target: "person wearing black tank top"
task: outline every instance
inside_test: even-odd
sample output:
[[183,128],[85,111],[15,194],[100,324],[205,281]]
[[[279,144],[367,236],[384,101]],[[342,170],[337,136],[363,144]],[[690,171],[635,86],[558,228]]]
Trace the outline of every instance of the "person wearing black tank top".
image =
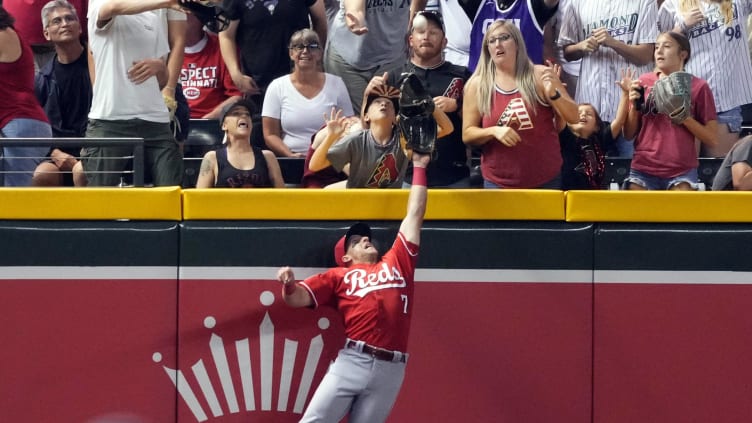
[[251,116],[255,111],[255,105],[251,102],[244,99],[231,104],[224,109],[219,122],[225,134],[225,146],[218,150],[206,153],[202,162],[197,182],[196,188],[211,188],[215,187],[234,188],[281,188],[285,186],[280,167],[274,153],[252,146],[250,141],[252,130]]

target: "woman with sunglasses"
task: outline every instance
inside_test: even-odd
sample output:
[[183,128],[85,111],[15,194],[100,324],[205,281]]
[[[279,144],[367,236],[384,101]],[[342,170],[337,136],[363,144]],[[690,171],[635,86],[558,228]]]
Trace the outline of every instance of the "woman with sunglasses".
[[262,120],[264,137],[267,147],[280,157],[305,157],[311,143],[311,138],[324,124],[323,116],[334,108],[343,110],[344,116],[353,116],[353,111],[348,92],[343,81],[340,77],[323,72],[322,67],[323,47],[320,43],[317,33],[309,29],[302,29],[292,35],[289,46],[289,56],[293,64],[292,73],[276,79],[269,85],[262,109]]
[[558,65],[533,65],[528,56],[522,35],[512,21],[498,20],[490,25],[483,39],[483,47],[478,64],[465,89],[463,108],[463,141],[468,145],[481,149],[481,170],[485,188],[541,188],[560,189],[562,160],[555,121],[560,119],[573,124],[579,120],[577,105],[568,94],[558,75]]

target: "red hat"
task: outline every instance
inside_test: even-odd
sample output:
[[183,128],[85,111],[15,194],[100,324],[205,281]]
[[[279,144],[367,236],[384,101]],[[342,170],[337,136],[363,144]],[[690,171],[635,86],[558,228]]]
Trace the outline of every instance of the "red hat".
[[338,266],[342,267],[346,267],[346,264],[342,261],[342,257],[347,254],[347,248],[350,238],[355,235],[366,236],[371,238],[371,229],[366,223],[359,222],[352,225],[348,230],[344,236],[339,239],[334,248],[334,258]]

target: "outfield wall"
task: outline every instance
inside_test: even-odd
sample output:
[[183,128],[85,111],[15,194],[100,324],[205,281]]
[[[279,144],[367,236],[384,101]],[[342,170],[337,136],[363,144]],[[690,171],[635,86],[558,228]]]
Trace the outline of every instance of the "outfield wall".
[[[752,420],[752,343],[751,336],[752,262],[748,259],[752,195],[735,193],[636,193],[533,191],[430,191],[417,278],[407,378],[389,422],[735,422]],[[0,414],[3,421],[113,421],[115,416],[129,415],[142,422],[295,422],[343,341],[341,321],[333,309],[293,310],[282,304],[276,268],[290,264],[301,278],[333,265],[332,245],[353,220],[368,220],[383,251],[392,242],[405,208],[407,191],[188,190],[160,189],[0,190],[0,338]]]

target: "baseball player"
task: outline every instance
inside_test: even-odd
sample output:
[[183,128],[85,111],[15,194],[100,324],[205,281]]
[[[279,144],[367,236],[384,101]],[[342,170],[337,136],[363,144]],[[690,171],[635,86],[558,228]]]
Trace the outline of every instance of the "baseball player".
[[407,342],[413,310],[414,276],[427,197],[425,169],[430,159],[430,155],[413,152],[414,173],[408,200],[406,216],[401,223],[398,234],[390,250],[382,258],[371,240],[371,229],[364,223],[353,224],[335,247],[335,258],[339,266],[297,282],[291,267],[281,267],[276,276],[283,285],[283,298],[290,307],[315,307],[327,305],[337,308],[343,315],[346,338],[345,345],[319,385],[300,422],[339,422],[347,413],[349,423],[376,423],[385,421],[391,410],[403,381],[407,359]]
[[495,21],[501,19],[513,21],[522,33],[527,49],[529,58],[536,64],[543,64],[544,27],[548,21],[556,12],[559,0],[483,0],[474,19],[470,35],[470,54],[468,68],[473,72],[478,62],[480,53],[484,46],[482,42],[487,28]]

